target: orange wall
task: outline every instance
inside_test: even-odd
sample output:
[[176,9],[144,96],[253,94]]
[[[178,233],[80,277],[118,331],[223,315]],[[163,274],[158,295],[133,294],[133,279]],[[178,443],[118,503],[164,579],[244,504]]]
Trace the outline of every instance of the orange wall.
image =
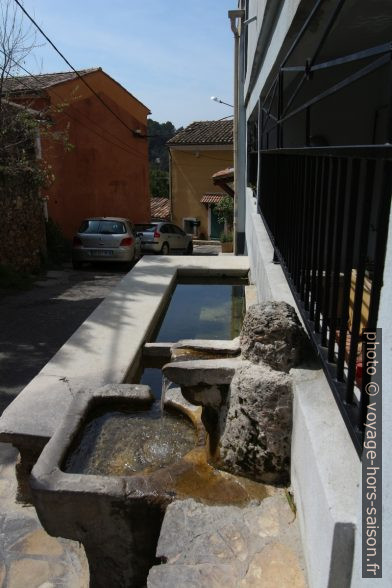
[[[74,147],[65,152],[62,140],[54,141],[50,135],[42,138],[43,159],[51,165],[55,178],[54,183],[41,192],[49,197],[49,215],[60,226],[66,237],[71,238],[85,216],[124,216],[137,223],[150,221],[150,205],[148,181],[148,155],[147,140],[137,138],[114,117],[84,85],[81,80],[64,83],[48,90],[52,105],[59,107],[59,111],[51,114],[55,124],[52,130],[59,132],[59,140],[63,131],[68,130],[68,140]],[[132,97],[113,80],[101,72],[96,72],[85,77],[93,88],[130,128],[146,131],[148,109]]]
[[202,146],[196,146],[191,150],[184,150],[171,148],[171,195],[173,222],[183,227],[183,217],[195,217],[200,219],[199,236],[202,232],[208,237],[208,214],[206,205],[199,203],[205,192],[224,192],[219,186],[215,186],[212,181],[212,175],[218,171],[233,166],[233,150],[203,150]]

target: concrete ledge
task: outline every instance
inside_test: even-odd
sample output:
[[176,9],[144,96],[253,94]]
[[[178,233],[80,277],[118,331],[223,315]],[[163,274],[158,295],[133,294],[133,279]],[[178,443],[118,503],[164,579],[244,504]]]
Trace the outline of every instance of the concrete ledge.
[[349,587],[352,573],[353,557],[356,528],[357,499],[360,479],[360,462],[323,372],[316,364],[306,369],[294,369],[289,373],[293,378],[294,408],[292,444],[292,453],[291,480],[298,514],[310,585],[318,588],[337,586],[344,588]]
[[148,339],[159,320],[178,277],[183,276],[217,277],[222,276],[246,276],[249,270],[248,257],[196,256],[149,256],[140,261],[79,328],[41,371],[24,389],[5,411],[0,419],[0,440],[12,443],[17,446],[21,444],[30,445],[35,438],[45,442],[53,435],[77,390],[83,385],[100,386],[110,383],[120,383],[127,380],[141,357],[142,346]]
[[285,301],[295,307],[296,305],[285,277],[280,265],[273,263],[273,256],[274,252],[271,241],[260,216],[257,212],[256,200],[251,189],[247,189],[246,202],[246,225],[247,245],[252,281],[256,288],[258,302],[263,302],[267,300],[272,300]]

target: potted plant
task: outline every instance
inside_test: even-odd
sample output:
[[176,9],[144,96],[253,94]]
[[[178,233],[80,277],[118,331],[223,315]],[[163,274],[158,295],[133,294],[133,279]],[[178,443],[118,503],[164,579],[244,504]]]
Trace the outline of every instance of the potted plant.
[[217,214],[218,222],[224,224],[224,230],[221,235],[220,239],[222,246],[222,253],[233,252],[233,233],[234,203],[233,199],[230,195],[226,195],[221,198],[215,209]]

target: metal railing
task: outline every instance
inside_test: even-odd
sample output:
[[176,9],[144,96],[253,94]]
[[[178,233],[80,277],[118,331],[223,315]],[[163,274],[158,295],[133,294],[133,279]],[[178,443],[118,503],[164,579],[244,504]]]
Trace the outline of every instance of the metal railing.
[[358,453],[362,451],[363,424],[366,420],[367,394],[361,394],[360,352],[362,328],[376,328],[379,302],[383,276],[390,207],[392,179],[392,147],[371,147],[359,147],[282,149],[261,152],[261,168],[258,205],[275,249],[276,260],[281,263],[311,338],[317,350],[334,395]]

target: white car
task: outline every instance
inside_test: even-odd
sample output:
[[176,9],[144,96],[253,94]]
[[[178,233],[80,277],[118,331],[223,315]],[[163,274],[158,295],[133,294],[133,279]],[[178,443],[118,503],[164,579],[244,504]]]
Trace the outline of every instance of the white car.
[[149,224],[135,226],[137,233],[141,240],[141,248],[142,252],[159,253],[164,255],[168,255],[172,252],[182,252],[191,255],[193,250],[192,236],[187,234],[179,227],[167,221],[153,222]]

